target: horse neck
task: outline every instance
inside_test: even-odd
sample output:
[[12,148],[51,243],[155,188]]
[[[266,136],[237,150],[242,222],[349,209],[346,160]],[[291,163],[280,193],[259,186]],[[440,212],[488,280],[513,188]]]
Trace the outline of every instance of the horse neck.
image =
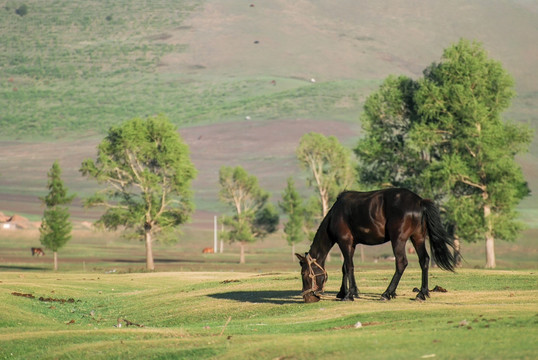
[[316,233],[313,241],[309,251],[310,256],[315,259],[323,267],[328,254],[334,243],[330,238],[327,230],[328,226],[328,215],[323,220],[318,229]]

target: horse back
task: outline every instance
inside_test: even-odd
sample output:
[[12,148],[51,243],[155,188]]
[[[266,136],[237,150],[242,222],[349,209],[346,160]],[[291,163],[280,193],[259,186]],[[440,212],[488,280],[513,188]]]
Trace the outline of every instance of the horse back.
[[391,227],[395,228],[405,226],[413,229],[421,225],[422,219],[422,212],[421,197],[407,189],[392,188],[369,192],[346,191],[340,194],[331,211],[332,232],[341,237],[347,231],[351,235],[355,244],[360,243],[371,245],[380,244],[389,241],[388,233]]

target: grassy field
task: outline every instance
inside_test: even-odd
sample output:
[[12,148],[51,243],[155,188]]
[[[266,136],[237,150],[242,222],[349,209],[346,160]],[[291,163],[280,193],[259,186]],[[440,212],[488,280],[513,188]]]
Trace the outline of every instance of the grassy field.
[[[36,273],[13,272],[1,273],[0,298],[3,310],[0,314],[0,357],[7,359],[81,359],[149,358],[162,359],[288,359],[335,358],[402,359],[416,358],[459,359],[530,359],[536,357],[538,329],[538,277],[535,272],[463,270],[453,274],[433,270],[430,284],[445,288],[447,293],[433,293],[427,302],[414,302],[412,288],[419,285],[420,273],[416,268],[405,273],[398,291],[399,297],[389,302],[378,301],[392,274],[391,270],[363,270],[358,277],[362,297],[354,302],[334,301],[340,278],[335,276],[329,280],[327,291],[321,302],[314,304],[304,304],[299,294],[298,272],[247,273],[243,272],[177,272],[142,274]],[[139,325],[126,326],[125,320]]]
[[[478,270],[484,263],[483,244],[464,244],[465,266],[454,274],[435,269],[430,272],[430,289],[438,285],[447,289],[446,293],[432,293],[432,298],[423,303],[414,302],[412,289],[420,284],[420,271],[416,255],[408,255],[409,264],[398,290],[399,297],[389,302],[377,301],[392,277],[394,265],[389,245],[366,247],[364,263],[356,256],[356,276],[362,297],[351,304],[334,301],[341,279],[341,260],[336,250],[327,266],[329,277],[325,295],[321,303],[305,305],[300,296],[299,267],[281,233],[247,247],[247,264],[238,264],[239,248],[226,243],[223,254],[201,254],[201,248],[212,245],[212,231],[197,228],[194,224],[185,227],[178,244],[157,244],[155,248],[156,273],[145,273],[144,247],[141,242],[123,240],[114,233],[100,233],[78,228],[74,232],[74,238],[59,253],[60,272],[52,272],[52,254],[37,258],[30,255],[30,247],[39,245],[37,230],[0,231],[0,359],[66,359],[89,358],[254,359],[356,358],[389,359],[428,358],[453,359],[532,358],[538,349],[534,341],[538,327],[538,283],[535,239],[536,229],[529,229],[518,243],[496,242],[498,268],[519,270]],[[308,243],[297,246],[297,252],[307,251]],[[144,327],[126,326],[124,319]]]

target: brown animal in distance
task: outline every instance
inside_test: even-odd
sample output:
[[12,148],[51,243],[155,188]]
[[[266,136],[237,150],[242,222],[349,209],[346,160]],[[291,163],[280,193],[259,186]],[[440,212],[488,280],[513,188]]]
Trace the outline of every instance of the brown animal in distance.
[[44,251],[40,248],[38,248],[32,247],[31,250],[32,256],[43,256],[45,255]]
[[202,252],[202,253],[206,254],[207,253],[214,253],[214,249],[211,247],[207,247],[203,249]]

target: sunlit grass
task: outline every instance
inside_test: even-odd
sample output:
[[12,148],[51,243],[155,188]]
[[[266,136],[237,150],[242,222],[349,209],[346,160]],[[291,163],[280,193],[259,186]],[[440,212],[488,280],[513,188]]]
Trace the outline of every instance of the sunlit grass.
[[[533,339],[536,335],[538,276],[530,271],[499,271],[465,270],[455,275],[433,270],[431,282],[447,289],[447,293],[432,293],[427,302],[415,302],[412,289],[420,277],[419,270],[410,270],[400,285],[397,298],[389,302],[378,300],[392,272],[388,270],[370,270],[361,272],[359,286],[363,295],[354,302],[339,302],[334,299],[341,278],[333,277],[321,302],[313,304],[304,304],[299,294],[300,281],[297,273],[195,273],[101,274],[4,273],[0,285],[0,299],[9,311],[0,314],[0,356],[13,354],[14,358],[42,357],[47,358],[71,358],[88,356],[93,348],[92,358],[128,357],[135,358],[186,357],[217,358],[272,358],[283,356],[302,358],[325,356],[354,357],[358,349],[365,358],[409,358],[435,354],[437,358],[472,359],[479,352],[479,358],[528,358],[538,349]],[[74,303],[45,302],[37,300],[40,296],[58,298],[74,298]],[[34,294],[34,299],[11,295],[14,291]],[[141,326],[126,327],[123,318]],[[118,317],[123,326],[117,328]]]

